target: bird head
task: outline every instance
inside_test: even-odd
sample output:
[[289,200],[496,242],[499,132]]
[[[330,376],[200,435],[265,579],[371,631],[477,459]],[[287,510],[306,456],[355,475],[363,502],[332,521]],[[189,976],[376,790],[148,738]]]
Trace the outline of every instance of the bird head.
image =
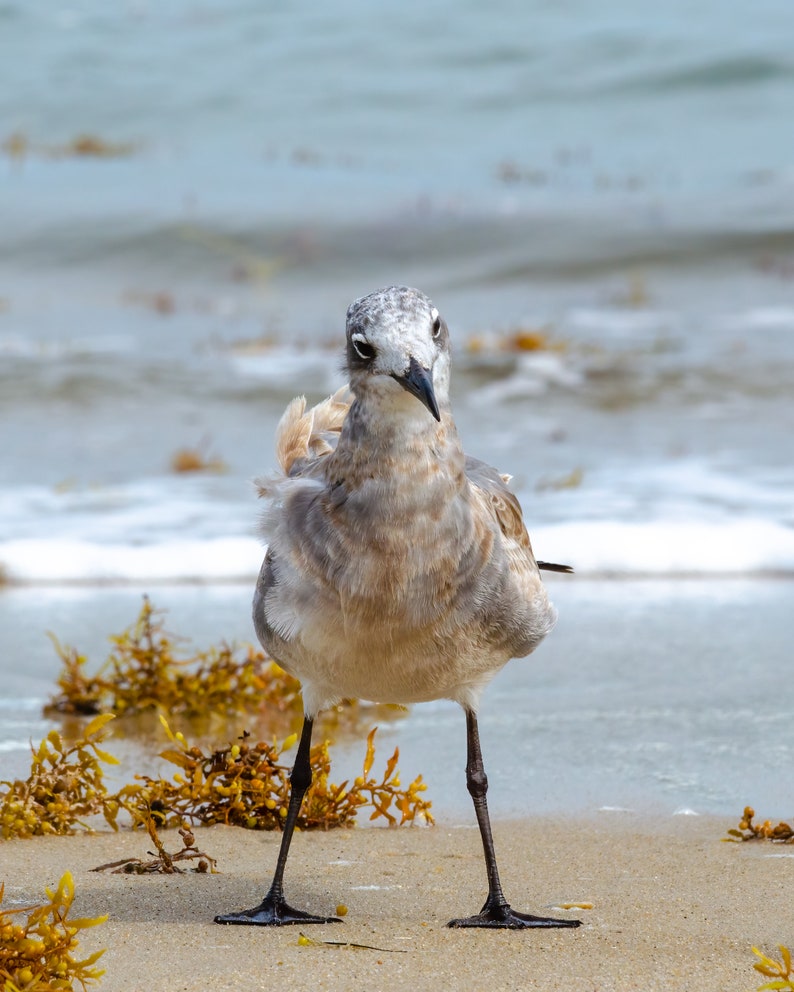
[[430,300],[418,290],[406,287],[389,287],[355,300],[347,310],[347,366],[351,388],[358,398],[376,402],[411,415],[420,411],[411,397],[416,398],[436,421],[441,421],[441,410],[448,402],[449,366],[449,338],[447,326]]

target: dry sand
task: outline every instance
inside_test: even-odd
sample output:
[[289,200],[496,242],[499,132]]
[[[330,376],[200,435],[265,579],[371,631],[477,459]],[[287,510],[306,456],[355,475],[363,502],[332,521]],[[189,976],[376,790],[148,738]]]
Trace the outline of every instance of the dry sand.
[[[0,842],[0,880],[6,880],[6,903],[36,902],[67,868],[75,875],[77,916],[109,914],[108,922],[84,934],[80,949],[107,948],[99,992],[238,990],[393,990],[427,988],[463,990],[702,990],[749,992],[764,981],[753,969],[752,944],[773,953],[778,943],[794,944],[794,846],[720,843],[731,820],[683,816],[657,821],[620,813],[599,813],[591,819],[539,819],[496,823],[495,833],[506,895],[517,908],[535,913],[568,902],[592,902],[593,909],[558,913],[563,916],[578,915],[585,925],[570,931],[458,931],[445,928],[448,918],[477,911],[484,897],[484,868],[477,829],[441,823],[434,828],[360,829],[296,835],[287,875],[287,896],[296,906],[330,914],[340,902],[350,909],[344,923],[303,928],[310,938],[373,944],[381,950],[299,945],[299,928],[220,927],[211,923],[214,912],[247,907],[259,901],[274,863],[279,836],[221,827],[197,830],[198,845],[217,859],[221,875],[137,876],[90,873],[90,867],[126,856],[144,857],[151,845],[146,835],[127,833]],[[169,851],[181,847],[176,834],[163,833]]]

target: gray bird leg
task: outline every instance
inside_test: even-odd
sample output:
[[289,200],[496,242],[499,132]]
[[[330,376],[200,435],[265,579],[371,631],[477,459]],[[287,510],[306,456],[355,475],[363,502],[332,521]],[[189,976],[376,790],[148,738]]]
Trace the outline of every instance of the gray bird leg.
[[310,754],[313,720],[305,717],[299,745],[290,779],[291,787],[288,809],[284,825],[276,868],[270,888],[261,903],[253,909],[216,916],[214,920],[218,924],[237,925],[279,926],[290,924],[322,924],[341,921],[334,917],[319,917],[291,907],[286,903],[283,892],[283,877],[292,837],[304,796],[312,781]]
[[476,714],[470,710],[466,710],[467,728],[467,787],[473,801],[484,850],[488,882],[488,896],[480,914],[467,918],[453,919],[447,926],[457,928],[470,927],[519,929],[541,927],[578,927],[581,921],[541,917],[520,913],[512,909],[505,899],[499,877],[486,798],[488,784],[482,758]]

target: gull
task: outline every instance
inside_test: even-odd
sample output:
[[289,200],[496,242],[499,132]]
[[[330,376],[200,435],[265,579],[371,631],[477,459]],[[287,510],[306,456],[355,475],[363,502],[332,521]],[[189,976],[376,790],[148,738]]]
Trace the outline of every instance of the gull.
[[517,499],[496,469],[464,453],[449,406],[450,352],[448,327],[431,301],[416,289],[394,285],[353,301],[346,314],[346,362],[350,385],[308,411],[303,397],[290,403],[275,432],[279,475],[260,483],[260,494],[269,500],[262,527],[268,546],[255,591],[252,620],[264,649],[302,683],[304,721],[291,778],[290,796],[272,885],[255,908],[215,916],[217,924],[274,925],[340,922],[291,907],[284,897],[283,877],[295,825],[311,779],[310,752],[313,723],[319,712],[349,697],[401,705],[445,698],[456,701],[465,712],[467,733],[466,779],[481,834],[489,892],[480,913],[450,921],[452,927],[522,928],[579,926],[579,921],[541,917],[515,911],[505,899],[500,881],[486,799],[487,785],[476,717],[483,689],[511,658],[529,655],[551,630],[557,617],[540,577],[539,567],[568,572],[568,567],[536,562]]

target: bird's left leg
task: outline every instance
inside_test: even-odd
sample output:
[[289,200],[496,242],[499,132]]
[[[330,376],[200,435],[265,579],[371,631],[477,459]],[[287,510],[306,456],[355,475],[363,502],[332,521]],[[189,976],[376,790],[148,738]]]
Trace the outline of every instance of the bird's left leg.
[[480,913],[474,916],[451,920],[447,926],[458,928],[469,927],[522,929],[526,928],[575,927],[580,926],[580,921],[540,917],[517,912],[510,907],[504,896],[499,877],[486,798],[488,785],[482,758],[476,714],[471,710],[467,710],[467,786],[472,798],[483,844],[488,880],[488,896]]
[[274,926],[298,924],[341,922],[337,917],[320,917],[290,907],[286,902],[283,892],[283,877],[291,841],[304,796],[312,780],[310,753],[313,719],[305,717],[297,754],[290,778],[291,788],[288,810],[284,825],[276,868],[270,888],[261,903],[253,909],[215,916],[215,922],[220,924]]

